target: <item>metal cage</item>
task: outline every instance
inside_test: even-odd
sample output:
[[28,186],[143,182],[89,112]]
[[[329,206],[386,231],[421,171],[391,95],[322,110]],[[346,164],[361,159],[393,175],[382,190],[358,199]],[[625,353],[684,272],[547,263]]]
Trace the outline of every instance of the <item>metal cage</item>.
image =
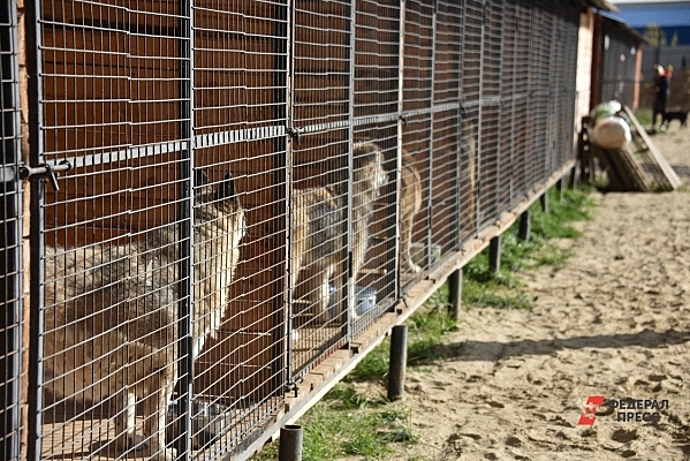
[[[422,302],[458,265],[505,227],[504,216],[521,210],[572,165],[579,2],[538,0],[365,0],[135,1],[27,1],[25,26],[18,35],[15,10],[2,9],[2,82],[5,206],[4,283],[5,337],[2,424],[8,459],[17,459],[20,438],[26,438],[26,459],[176,459],[246,459],[286,422],[294,419]],[[29,135],[25,174],[32,194],[29,214],[30,255],[22,254],[22,182],[9,174],[20,168],[20,135]],[[23,37],[27,50],[26,109],[29,131],[21,134],[16,36]],[[29,296],[22,297],[22,265],[30,266]]]

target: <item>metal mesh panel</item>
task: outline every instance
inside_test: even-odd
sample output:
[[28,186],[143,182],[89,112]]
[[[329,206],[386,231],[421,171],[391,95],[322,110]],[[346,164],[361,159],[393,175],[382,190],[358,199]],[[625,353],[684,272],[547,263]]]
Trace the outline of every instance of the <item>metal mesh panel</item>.
[[497,215],[499,185],[498,178],[499,154],[501,152],[500,137],[496,135],[502,130],[499,123],[501,96],[501,71],[502,67],[501,56],[502,26],[501,18],[502,14],[502,4],[497,1],[484,2],[484,9],[481,72],[481,111],[479,122],[481,127],[481,139],[480,160],[478,164],[478,177],[479,199],[478,222],[480,228],[492,223]]
[[[421,209],[416,215],[411,237],[411,246],[412,260],[423,269],[429,270],[439,256],[434,254],[431,231],[432,213],[431,203],[433,143],[432,144],[433,118],[430,109],[433,105],[434,59],[434,2],[414,1],[406,1],[405,5],[404,18],[405,25],[404,34],[404,54],[402,63],[404,79],[403,86],[403,148],[407,153],[411,167],[415,169],[420,178],[422,203]],[[419,279],[419,274],[404,271],[401,275],[401,282],[404,287]]]
[[498,212],[503,213],[511,208],[515,187],[516,169],[514,165],[516,154],[517,135],[519,131],[518,126],[520,122],[517,116],[517,109],[521,96],[518,90],[518,61],[524,61],[519,57],[520,44],[518,37],[519,30],[518,13],[519,4],[510,2],[503,6],[503,20],[501,26],[503,30],[503,40],[501,76],[501,105],[499,119],[500,144],[501,148],[499,155],[498,172],[499,193],[498,198]]
[[635,87],[637,83],[636,77],[637,43],[630,38],[630,34],[624,32],[616,25],[604,20],[602,29],[604,34],[603,41],[601,80],[601,102],[616,100],[631,107],[635,105]]
[[463,145],[469,157],[468,191],[469,195],[468,204],[468,209],[464,217],[467,224],[467,236],[475,235],[478,230],[478,214],[479,197],[482,191],[478,184],[482,146],[480,134],[483,128],[480,124],[481,71],[483,44],[482,36],[484,7],[482,2],[474,0],[466,0],[464,11],[463,67],[462,82],[462,96],[464,114],[462,130],[463,136]]
[[301,1],[295,4],[294,47],[294,90],[292,110],[295,129],[300,135],[292,141],[294,166],[291,226],[292,251],[290,264],[291,286],[293,290],[291,376],[295,377],[306,372],[330,352],[344,343],[347,334],[349,293],[348,273],[349,251],[353,251],[348,232],[350,216],[362,208],[354,203],[354,192],[348,179],[370,171],[356,168],[354,156],[349,147],[351,133],[344,122],[350,117],[351,96],[350,73],[352,10],[347,2],[330,1],[322,2]]
[[[189,94],[181,83],[184,62],[183,49],[188,44],[178,35],[187,28],[181,5],[153,2],[134,2],[121,6],[69,1],[44,3],[39,15],[38,41],[43,50],[39,59],[42,138],[38,160],[56,163],[68,161],[74,169],[58,182],[60,189],[48,188],[43,199],[45,255],[43,262],[45,299],[40,324],[45,333],[40,365],[43,426],[39,433],[41,454],[47,457],[73,457],[83,453],[120,458],[140,444],[134,433],[145,436],[151,452],[165,451],[165,419],[179,361],[186,360],[176,344],[178,305],[184,301],[178,280],[185,277],[183,244],[184,197],[178,193],[185,178],[180,174],[186,163],[184,140]],[[145,408],[137,412],[136,402]]]
[[[50,398],[43,403],[42,453],[47,456],[70,456],[81,452],[118,457],[138,448],[135,438],[144,434],[151,451],[171,450],[165,445],[217,452],[232,450],[281,405],[284,364],[283,282],[286,227],[284,128],[285,96],[286,7],[280,4],[246,3],[222,7],[199,1],[192,19],[189,4],[137,2],[121,7],[80,3],[47,4],[41,14],[43,112],[43,160],[68,161],[74,168],[59,181],[60,190],[48,190],[45,197],[45,305],[42,327],[46,332],[41,390]],[[196,388],[192,387],[192,362],[198,358]],[[168,406],[177,374],[177,396]],[[198,397],[191,401],[188,393],[194,388]],[[190,153],[192,141],[197,148],[193,160]],[[195,104],[196,120],[191,117],[192,100]]]
[[574,156],[576,124],[574,111],[569,109],[577,97],[576,89],[577,63],[577,49],[569,45],[578,41],[579,11],[574,5],[564,5],[560,16],[559,37],[556,43],[558,47],[557,53],[559,57],[558,66],[555,71],[559,76],[559,85],[557,89],[560,99],[559,110],[555,115],[559,127],[558,136],[555,140],[556,146],[556,157],[552,167],[552,172],[557,170],[563,164]]
[[515,56],[512,63],[513,71],[505,74],[513,74],[514,90],[514,117],[512,121],[514,134],[511,138],[513,148],[511,152],[513,168],[511,178],[513,186],[512,199],[514,204],[522,200],[527,194],[531,186],[529,175],[530,164],[529,159],[532,124],[529,116],[532,103],[530,72],[530,60],[525,58],[524,54],[529,54],[531,50],[530,43],[532,24],[532,18],[531,2],[520,1],[515,4]]
[[[285,124],[287,119],[287,5],[282,2],[219,2],[204,0],[195,2],[194,93],[196,146],[194,164],[209,176],[213,189],[222,184],[227,174],[231,174],[243,208],[246,231],[239,248],[234,249],[220,235],[196,236],[194,250],[200,270],[206,266],[214,268],[207,274],[196,273],[198,302],[213,302],[221,285],[219,273],[232,261],[234,276],[224,317],[214,337],[207,340],[194,368],[194,393],[198,397],[193,407],[190,431],[193,448],[206,448],[197,457],[240,451],[251,433],[264,427],[283,406],[286,357],[286,292],[285,261],[287,254],[287,196]],[[217,311],[196,311],[195,329],[219,322]],[[197,216],[203,213],[204,203],[195,205]]]
[[21,147],[19,85],[17,26],[17,15],[14,3],[6,1],[0,8],[0,141],[2,156],[0,167],[3,198],[0,204],[0,290],[0,457],[9,461],[19,460],[22,427],[20,394],[24,377],[21,372],[22,332],[24,324],[22,286],[22,197],[23,191],[17,174],[21,161]]
[[531,186],[540,182],[545,176],[549,133],[548,128],[549,119],[548,110],[550,91],[550,61],[553,30],[552,18],[545,9],[549,8],[550,2],[542,1],[535,1],[532,13],[530,64],[531,101],[529,107],[529,116],[533,124],[530,131],[530,146],[527,170],[527,184]]
[[467,156],[461,152],[461,133],[458,128],[462,122],[462,118],[460,102],[462,66],[462,6],[449,2],[437,2],[434,63],[434,106],[438,110],[434,113],[432,182],[433,186],[432,193],[433,223],[431,240],[437,247],[441,256],[445,257],[459,248],[461,219],[460,212],[468,195],[461,192],[462,182],[466,177],[468,166]]
[[397,296],[397,273],[396,234],[398,226],[398,183],[404,188],[403,182],[397,175],[398,98],[400,30],[400,13],[399,2],[391,0],[377,1],[361,1],[356,2],[354,93],[354,139],[358,142],[369,142],[377,145],[383,156],[383,166],[388,178],[387,184],[379,188],[374,211],[370,221],[368,241],[366,243],[365,262],[354,282],[354,307],[357,318],[353,325],[353,335],[357,335],[391,307]]

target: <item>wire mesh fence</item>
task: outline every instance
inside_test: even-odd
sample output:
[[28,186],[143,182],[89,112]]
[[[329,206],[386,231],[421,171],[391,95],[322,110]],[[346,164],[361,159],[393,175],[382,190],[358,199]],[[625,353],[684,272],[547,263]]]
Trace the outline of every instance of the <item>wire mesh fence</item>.
[[[28,3],[27,43],[31,44],[28,108],[33,129],[31,139],[31,271],[29,336],[27,443],[29,459],[245,459],[270,432],[299,411],[298,389],[313,389],[343,364],[325,366],[339,353],[355,354],[361,345],[381,335],[398,313],[401,301],[460,254],[463,245],[537,190],[572,159],[579,4],[575,2],[476,0],[237,1],[183,0],[178,2],[61,0]],[[14,131],[2,131],[3,143],[18,152],[17,75],[6,73],[3,60],[3,114]],[[19,435],[12,399],[0,417],[7,426],[6,440]],[[15,265],[23,262],[19,246],[8,241],[4,251]],[[18,47],[3,34],[3,59],[11,61]],[[18,316],[22,300],[7,288],[6,303]],[[7,334],[11,323],[20,350],[21,326],[7,316]],[[9,262],[2,282],[19,283]],[[6,226],[18,226],[20,214],[4,214]],[[14,362],[5,383],[21,375],[19,362]],[[0,25],[13,33],[17,24],[3,17]]]
[[638,60],[639,47],[642,43],[639,38],[634,36],[617,22],[604,20],[602,25],[603,41],[600,98],[602,102],[616,100],[630,107],[637,107],[640,96],[639,79],[641,71],[638,66],[642,65]]

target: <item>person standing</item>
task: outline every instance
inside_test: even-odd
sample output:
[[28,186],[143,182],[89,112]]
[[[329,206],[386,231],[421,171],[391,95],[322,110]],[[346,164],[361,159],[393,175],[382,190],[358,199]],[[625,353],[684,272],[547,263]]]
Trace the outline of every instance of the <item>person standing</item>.
[[657,64],[654,68],[655,74],[655,96],[653,110],[652,128],[654,131],[658,114],[661,116],[661,121],[660,130],[665,132],[665,123],[664,118],[666,111],[666,106],[668,97],[669,85],[669,80],[663,67]]

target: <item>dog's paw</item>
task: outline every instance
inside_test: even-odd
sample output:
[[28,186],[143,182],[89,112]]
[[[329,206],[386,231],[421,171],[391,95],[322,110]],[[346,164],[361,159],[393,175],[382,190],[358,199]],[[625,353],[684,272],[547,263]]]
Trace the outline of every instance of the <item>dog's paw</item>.
[[422,268],[416,264],[410,261],[408,264],[408,270],[413,273],[418,273],[422,272]]

